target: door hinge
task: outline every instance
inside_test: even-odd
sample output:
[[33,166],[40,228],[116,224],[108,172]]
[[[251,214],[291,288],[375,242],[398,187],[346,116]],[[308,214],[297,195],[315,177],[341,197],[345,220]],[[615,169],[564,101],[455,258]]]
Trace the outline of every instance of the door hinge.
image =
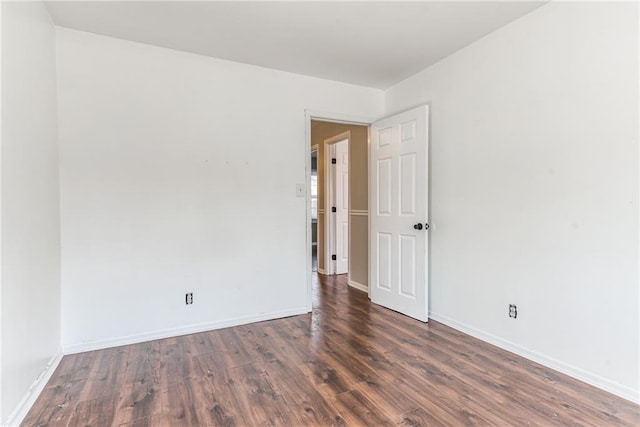
[[332,164],[337,164],[337,160],[336,158],[332,158],[331,161]]
[[332,257],[332,260],[337,260],[337,256],[334,254],[330,257]]
[[337,210],[335,206],[334,205],[331,209],[331,210],[333,213],[337,212]]

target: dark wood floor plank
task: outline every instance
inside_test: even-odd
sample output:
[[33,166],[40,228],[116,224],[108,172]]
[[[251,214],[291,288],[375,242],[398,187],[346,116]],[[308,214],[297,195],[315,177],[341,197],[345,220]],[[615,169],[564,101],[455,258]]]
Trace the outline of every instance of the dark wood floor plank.
[[78,397],[86,385],[86,381],[82,380],[74,380],[76,381],[53,385],[47,385],[38,398],[36,406],[34,405],[23,421],[22,425],[27,426],[66,426],[77,402]]
[[163,422],[160,418],[160,415],[157,416],[141,418],[128,422],[119,425],[113,424],[114,427],[156,427],[161,426]]
[[240,379],[241,377],[239,389],[241,390],[240,399],[244,399],[243,404],[244,408],[248,412],[250,420],[261,420],[261,424],[271,426],[282,425],[284,426],[295,425],[295,418],[292,412],[287,406],[282,396],[274,386],[273,382],[259,362],[253,364],[245,365],[235,368],[234,371]]
[[157,387],[160,382],[161,368],[164,358],[161,351],[163,343],[158,341],[151,341],[153,342],[144,343],[138,346],[133,346],[129,349],[124,371],[123,376],[123,381],[128,384],[136,384],[153,386]]
[[224,363],[224,359],[219,357],[219,354],[214,352],[197,356],[193,359],[194,369],[194,375],[201,385],[201,389],[210,410],[219,421],[216,425],[226,425],[230,426],[235,425],[239,426],[250,425],[250,420],[246,418],[248,410],[244,405],[246,401],[242,396],[243,391],[241,385],[242,378],[238,377],[236,371],[226,367]]
[[225,351],[221,343],[215,340],[215,337],[205,332],[206,333],[199,333],[182,336],[180,340],[176,340],[173,344],[187,347],[191,355],[195,356],[208,353],[215,351]]
[[316,388],[313,383],[304,372],[295,366],[291,366],[291,375],[281,375],[281,371],[273,372],[270,376],[276,388],[278,389],[295,419],[294,425],[316,426],[339,425],[343,424],[342,418],[328,401],[323,398]]
[[339,394],[334,404],[341,414],[347,425],[362,426],[389,426],[394,425],[393,418],[397,415],[392,413],[385,413],[373,402],[356,389]]
[[166,389],[161,392],[161,417],[163,425],[172,426],[191,426],[206,425],[209,419],[201,413],[198,409],[202,402],[198,400],[199,396],[197,383],[192,378],[187,378],[180,383]]
[[640,426],[639,406],[433,321],[426,324],[370,303],[366,294],[347,287],[346,276],[314,276],[312,298],[313,312],[309,314],[85,353],[65,356],[24,421],[24,426],[233,426],[276,425],[280,426],[371,425],[428,426],[453,425],[559,425]]
[[73,357],[64,357],[57,368],[47,385],[49,387],[87,379],[92,369],[99,354],[98,352],[86,352],[73,355]]
[[[125,384],[128,377],[122,373],[127,370],[127,364],[129,353],[129,347],[119,347],[99,351],[81,392],[77,397],[77,401],[82,402],[113,394]],[[143,343],[139,345],[145,348],[150,346],[159,347],[158,342],[151,343]]]
[[133,384],[127,384],[120,391],[115,415],[113,421],[114,425],[133,423],[139,420],[149,418],[150,414],[155,414],[161,412],[161,393],[160,389],[151,385]]
[[131,423],[139,419],[145,419],[156,413],[160,412],[161,408],[161,391],[165,384],[160,380],[159,369],[148,369],[149,363],[140,363],[142,369],[136,372],[138,375],[134,377],[133,381],[124,380],[126,383],[119,389],[119,399],[115,416],[113,422],[116,425]]
[[448,424],[437,418],[427,410],[421,408],[406,413],[402,415],[402,419],[399,421],[398,425],[404,427],[446,426]]
[[119,393],[111,393],[93,399],[81,401],[77,403],[67,425],[68,427],[101,426],[112,426],[118,403]]
[[233,368],[253,363],[255,361],[250,350],[242,340],[238,333],[232,328],[226,328],[216,331],[216,334],[211,334],[211,339],[214,345],[213,350],[221,353],[227,366]]

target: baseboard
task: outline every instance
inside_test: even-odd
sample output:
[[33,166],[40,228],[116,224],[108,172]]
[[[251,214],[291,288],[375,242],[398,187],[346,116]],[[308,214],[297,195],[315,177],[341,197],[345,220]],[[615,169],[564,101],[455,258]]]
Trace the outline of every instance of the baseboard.
[[60,350],[58,353],[52,357],[45,368],[29,388],[27,392],[18,405],[8,418],[6,426],[19,426],[22,422],[51,377],[62,359],[63,354]]
[[326,275],[326,274],[325,270],[319,267],[317,269],[317,273],[324,275]]
[[640,391],[624,385],[615,382],[553,358],[528,349],[481,330],[475,328],[442,315],[431,312],[429,318],[481,340],[545,366],[570,376],[591,385],[635,403],[640,404]]
[[307,307],[299,308],[239,317],[220,321],[210,322],[190,325],[183,327],[172,328],[151,332],[98,340],[63,346],[62,350],[64,354],[72,354],[144,342],[160,339],[225,328],[252,323],[305,314],[309,312]]
[[348,282],[348,284],[349,286],[366,293],[368,293],[368,286],[355,281],[349,279]]

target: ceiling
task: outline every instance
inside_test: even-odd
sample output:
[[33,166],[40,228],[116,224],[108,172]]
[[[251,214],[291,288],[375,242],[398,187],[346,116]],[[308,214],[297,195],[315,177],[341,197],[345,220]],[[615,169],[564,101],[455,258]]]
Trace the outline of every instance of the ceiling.
[[76,1],[62,2],[48,1],[47,6],[56,25],[89,32],[233,61],[376,88],[385,89],[540,6],[545,2],[500,1],[387,2],[277,2],[133,1]]

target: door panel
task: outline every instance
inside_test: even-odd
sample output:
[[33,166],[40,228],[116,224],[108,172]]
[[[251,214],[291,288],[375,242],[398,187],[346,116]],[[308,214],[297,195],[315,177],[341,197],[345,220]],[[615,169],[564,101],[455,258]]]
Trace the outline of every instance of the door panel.
[[371,298],[373,302],[423,321],[428,320],[428,231],[426,226],[428,210],[428,106],[423,106],[376,122],[371,127],[370,174],[371,198],[370,202],[371,224],[370,277],[372,285]]
[[391,244],[392,234],[380,232],[377,235],[376,253],[377,257],[375,265],[377,266],[377,273],[375,277],[376,281],[374,282],[377,288],[389,291],[391,291],[391,273],[392,269],[391,265],[392,251]]
[[416,216],[416,153],[411,153],[400,156],[400,215]]
[[416,236],[400,234],[399,271],[400,276],[399,283],[399,291],[400,295],[414,299],[416,296],[416,242]]
[[382,129],[379,130],[378,147],[382,148],[382,147],[390,145],[392,140],[392,129],[393,128],[390,127]]
[[383,215],[387,216],[391,215],[391,158],[383,158],[377,160],[377,184],[375,190],[377,194],[376,200],[378,201],[377,206],[377,211],[378,215]]

